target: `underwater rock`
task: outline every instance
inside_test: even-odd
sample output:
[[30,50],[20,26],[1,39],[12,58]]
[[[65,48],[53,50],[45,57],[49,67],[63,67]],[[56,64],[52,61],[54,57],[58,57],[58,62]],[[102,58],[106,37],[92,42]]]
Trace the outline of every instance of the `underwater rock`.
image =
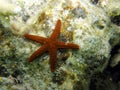
[[[5,7],[1,6],[5,12],[0,9],[0,66],[2,66],[1,71],[1,76],[6,78],[10,76],[14,82],[10,82],[0,85],[1,88],[5,90],[16,89],[20,88],[24,90],[28,89],[31,90],[82,90],[97,89],[92,87],[98,85],[100,89],[109,90],[109,84],[113,88],[117,86],[113,83],[114,76],[118,76],[117,69],[113,77],[109,73],[108,72],[105,81],[103,76],[107,74],[102,74],[109,65],[110,59],[112,67],[113,65],[112,71],[119,63],[119,53],[117,53],[112,56],[111,52],[112,48],[120,43],[120,31],[119,20],[120,10],[119,6],[120,0],[31,0],[8,0],[10,1],[5,0],[0,2],[4,2],[4,6],[9,4],[12,7],[18,7],[18,11],[14,13],[14,9],[8,8],[10,7]],[[27,62],[27,58],[35,51],[41,46],[38,43],[25,39],[24,34],[28,33],[44,37],[48,37],[52,34],[55,24],[58,19],[62,20],[61,21],[61,30],[59,38],[61,41],[68,42],[72,42],[80,46],[80,50],[65,50],[61,49],[57,51],[57,59],[58,63],[56,65],[56,71],[53,73],[50,72],[49,61],[49,55],[46,53],[36,58],[33,62],[29,63]],[[99,84],[95,84],[91,85],[95,81]],[[113,81],[110,80],[111,76],[113,79]],[[107,71],[111,73],[110,69]],[[119,80],[115,83],[118,84]],[[101,84],[104,85],[100,88]],[[95,78],[98,77],[98,79]],[[6,80],[8,79],[3,79]]]

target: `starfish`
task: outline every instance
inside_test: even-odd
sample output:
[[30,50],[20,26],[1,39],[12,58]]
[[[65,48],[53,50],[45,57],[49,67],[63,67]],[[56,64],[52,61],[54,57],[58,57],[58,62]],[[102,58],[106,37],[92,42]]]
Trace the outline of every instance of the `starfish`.
[[26,34],[24,36],[29,39],[37,42],[41,44],[43,44],[40,48],[31,55],[29,59],[28,57],[28,62],[30,62],[34,60],[37,56],[41,55],[46,52],[48,51],[50,55],[50,60],[49,61],[51,72],[54,72],[56,68],[57,58],[57,50],[61,48],[65,48],[69,49],[73,48],[71,49],[79,49],[79,46],[76,44],[70,43],[66,43],[58,40],[58,39],[60,32],[61,22],[59,19],[56,24],[55,29],[53,31],[52,35],[49,37],[48,38],[34,35]]

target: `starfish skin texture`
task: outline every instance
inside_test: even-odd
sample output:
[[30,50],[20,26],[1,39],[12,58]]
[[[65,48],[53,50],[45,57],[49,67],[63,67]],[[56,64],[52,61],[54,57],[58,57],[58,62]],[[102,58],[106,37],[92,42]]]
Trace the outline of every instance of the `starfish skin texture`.
[[49,37],[48,38],[34,35],[27,34],[23,35],[28,39],[35,41],[43,45],[29,57],[31,58],[28,58],[28,62],[30,62],[34,60],[37,56],[41,55],[46,52],[49,52],[50,58],[49,62],[50,66],[51,72],[54,72],[56,68],[57,58],[57,49],[63,48],[72,49],[79,49],[79,46],[76,44],[70,43],[66,43],[58,40],[58,38],[60,34],[61,21],[59,19],[56,24],[55,29],[53,31],[52,35]]

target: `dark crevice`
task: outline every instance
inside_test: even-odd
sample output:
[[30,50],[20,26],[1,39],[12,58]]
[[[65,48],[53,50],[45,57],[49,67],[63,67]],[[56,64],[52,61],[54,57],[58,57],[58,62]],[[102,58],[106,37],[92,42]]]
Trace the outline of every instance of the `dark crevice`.
[[113,57],[117,54],[119,49],[120,49],[120,44],[117,45],[113,48],[112,49],[110,55],[111,53],[111,56],[108,63],[107,67],[105,68],[103,72],[98,72],[93,75],[92,76],[90,82],[90,87],[89,85],[90,89],[91,90],[120,90],[120,84],[119,86],[120,78],[120,64],[119,62],[116,66],[112,67],[110,65],[111,62]]
[[98,0],[91,0],[91,3],[95,5],[100,1]]
[[118,16],[111,17],[111,22],[119,26],[120,26],[120,15],[116,15]]

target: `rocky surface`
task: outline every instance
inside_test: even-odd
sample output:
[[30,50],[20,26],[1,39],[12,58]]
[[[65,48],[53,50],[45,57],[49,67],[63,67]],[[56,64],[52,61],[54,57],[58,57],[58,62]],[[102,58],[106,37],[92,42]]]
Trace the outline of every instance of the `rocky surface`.
[[[0,61],[0,84],[1,90],[94,90],[118,90],[120,87],[120,74],[119,70],[120,62],[120,28],[120,0],[5,0],[0,2]],[[49,56],[46,52],[44,55],[37,58],[32,62],[28,64],[27,59],[38,47],[39,49],[40,45],[36,43],[26,39],[23,35],[26,33],[28,33],[41,36],[48,37],[50,36],[58,19],[60,19],[62,23],[60,36],[59,39],[65,42],[73,42],[79,45],[81,49],[77,50],[61,50],[63,49],[58,50],[58,54],[57,59],[58,62],[56,66],[57,70],[53,73],[50,72],[49,63]]]

